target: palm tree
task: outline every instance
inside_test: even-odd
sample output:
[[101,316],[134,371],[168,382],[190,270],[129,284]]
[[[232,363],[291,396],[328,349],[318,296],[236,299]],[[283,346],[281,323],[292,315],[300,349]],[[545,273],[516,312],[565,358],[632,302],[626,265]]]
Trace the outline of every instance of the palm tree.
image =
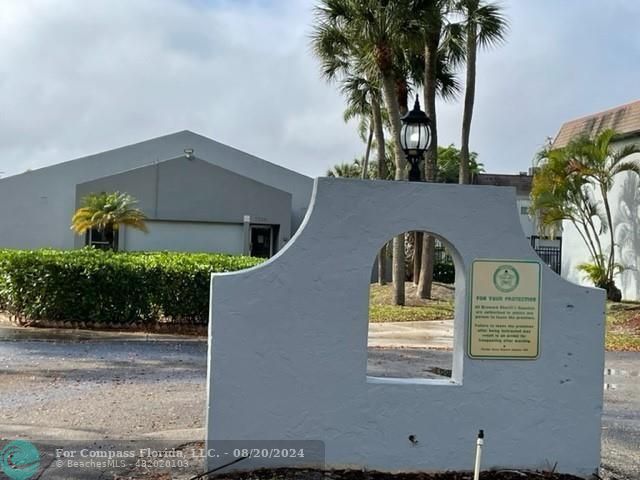
[[[361,172],[362,178],[366,178],[370,163],[369,158],[372,141],[372,132],[377,154],[377,178],[386,179],[388,174],[386,155],[386,144],[384,132],[384,122],[388,120],[388,116],[383,108],[378,75],[367,70],[361,58],[365,56],[366,52],[358,51],[355,43],[350,43],[346,37],[347,32],[328,20],[325,14],[318,11],[318,23],[312,36],[312,43],[314,52],[321,61],[323,76],[329,81],[335,81],[340,77],[341,85],[341,90],[347,99],[348,106],[344,115],[345,121],[355,116],[360,116],[360,128],[361,138],[364,130],[363,126],[367,125],[369,130],[363,168]],[[378,280],[380,284],[386,284],[386,247],[385,245],[380,250],[378,262]],[[370,115],[368,120],[365,115]]]
[[[383,120],[385,116],[381,106],[382,99],[380,94],[379,75],[371,70],[363,60],[367,53],[359,49],[358,45],[350,41],[347,30],[337,22],[331,20],[331,14],[325,9],[318,7],[316,13],[317,21],[312,36],[312,47],[315,54],[321,61],[322,76],[330,82],[339,81],[341,85],[340,89],[347,101],[347,107],[342,118],[346,121],[356,117],[360,119],[359,128],[361,138],[366,139],[367,148],[365,154],[365,164],[369,164],[369,156],[374,137],[378,148],[378,159],[384,158],[384,129]],[[340,2],[335,2],[333,7],[340,11]],[[363,176],[367,174],[369,168],[364,168],[362,172]],[[326,2],[329,9],[331,2]]]
[[342,178],[360,178],[362,175],[363,168],[360,163],[360,161],[356,159],[351,163],[345,163],[337,164],[327,171],[326,175],[327,177]]
[[508,23],[499,5],[494,3],[487,3],[481,0],[457,0],[457,8],[464,18],[463,23],[463,28],[466,40],[466,81],[462,127],[461,144],[461,158],[459,178],[459,184],[469,184],[469,160],[470,150],[469,143],[475,96],[477,51],[479,47],[487,48],[503,42],[508,30]]
[[361,138],[366,144],[365,154],[363,158],[361,177],[366,180],[368,174],[370,154],[373,144],[376,120],[374,117],[374,108],[380,109],[380,105],[379,90],[377,85],[363,77],[352,74],[342,80],[341,90],[347,101],[347,107],[344,112],[343,117],[345,123],[355,118],[359,118],[359,134]]
[[133,197],[125,193],[116,192],[110,193],[103,192],[98,194],[94,193],[82,198],[81,206],[72,217],[71,229],[81,235],[93,229],[103,232],[112,249],[117,251],[117,245],[115,241],[115,235],[121,224],[147,233],[146,216],[140,209],[134,206],[137,202]]
[[[591,264],[582,264],[579,268],[593,280],[595,285],[607,290],[607,295],[610,300],[620,300],[620,290],[616,287],[613,276],[622,268],[615,260],[615,248],[614,229],[609,198],[609,193],[613,185],[615,177],[622,172],[633,172],[640,176],[640,166],[637,162],[625,160],[629,155],[640,153],[640,145],[628,145],[616,150],[610,145],[616,134],[613,130],[604,130],[593,138],[585,136],[575,138],[564,148],[543,150],[540,155],[542,160],[534,178],[532,190],[532,212],[536,214],[542,226],[554,228],[562,219],[571,222],[587,247],[591,260]],[[599,236],[608,234],[610,240],[607,254]]]
[[[383,99],[387,109],[395,154],[396,180],[406,180],[406,159],[400,143],[400,104],[398,100],[398,87],[406,78],[403,69],[404,52],[409,40],[415,37],[417,30],[411,8],[411,2],[406,1],[372,0],[322,0],[316,8],[316,24],[314,28],[313,41],[314,49],[323,62],[325,74],[339,71],[355,64],[367,79],[379,79]],[[404,252],[404,235],[399,235],[393,241],[394,304],[404,305],[404,287],[405,275]]]
[[[417,76],[414,72],[415,83],[423,85],[423,91],[425,110],[431,121],[431,129],[432,137],[430,146],[426,153],[425,168],[425,180],[430,183],[436,180],[438,153],[438,136],[436,102],[437,94],[446,99],[455,97],[459,90],[459,85],[452,69],[464,59],[464,50],[461,40],[461,30],[459,25],[449,21],[449,15],[452,8],[452,0],[417,0],[416,6],[421,23],[421,34],[423,39],[422,62],[418,63]],[[418,280],[418,287],[416,293],[419,298],[430,298],[433,274],[434,238],[429,235],[416,235],[414,266],[414,280]]]
[[624,172],[633,172],[640,176],[640,165],[633,161],[624,161],[627,157],[633,154],[640,153],[640,146],[633,144],[627,145],[619,149],[615,149],[610,145],[615,135],[615,131],[611,129],[606,129],[593,138],[582,136],[571,142],[566,148],[569,159],[569,173],[576,173],[594,184],[602,198],[609,234],[609,252],[606,270],[610,288],[616,288],[613,279],[616,270],[614,228],[609,198],[609,193],[613,185],[615,176]]

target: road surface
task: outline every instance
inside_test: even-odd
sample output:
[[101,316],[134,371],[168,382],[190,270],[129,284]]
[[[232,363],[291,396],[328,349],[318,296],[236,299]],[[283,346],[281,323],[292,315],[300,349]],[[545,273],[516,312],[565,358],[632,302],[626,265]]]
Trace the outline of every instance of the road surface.
[[[206,367],[206,341],[185,338],[159,336],[78,333],[0,327],[0,438],[11,439],[20,436],[34,439],[88,441],[98,439],[119,439],[142,438],[165,439],[177,442],[203,439]],[[604,475],[611,478],[640,480],[640,353],[606,353],[605,398],[602,439]],[[445,369],[450,363],[450,352],[427,350],[412,345],[409,349],[389,346],[375,348],[370,350],[369,373],[377,375],[407,373],[407,359],[426,375],[433,375],[433,366]],[[387,339],[378,333],[375,342],[380,345],[393,345],[393,331]]]

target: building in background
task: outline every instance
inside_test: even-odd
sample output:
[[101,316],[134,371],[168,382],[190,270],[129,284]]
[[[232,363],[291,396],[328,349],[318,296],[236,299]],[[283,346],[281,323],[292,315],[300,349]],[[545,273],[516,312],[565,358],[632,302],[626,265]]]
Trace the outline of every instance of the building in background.
[[562,232],[560,227],[554,238],[547,238],[540,235],[540,230],[535,218],[528,213],[531,204],[530,197],[533,175],[533,168],[528,172],[522,172],[518,174],[501,174],[481,173],[474,176],[474,184],[496,186],[514,187],[516,191],[516,205],[524,235],[530,242],[536,252],[549,267],[557,273],[561,274],[562,256]]
[[[640,300],[640,181],[636,173],[626,172],[616,176],[613,187],[609,195],[612,211],[616,249],[616,261],[623,265],[624,270],[615,276],[615,281],[625,300]],[[566,122],[561,127],[552,144],[553,148],[561,148],[567,145],[571,139],[581,135],[593,136],[606,129],[613,129],[618,133],[612,144],[615,149],[630,144],[640,144],[640,100],[624,105]],[[563,251],[562,276],[575,283],[590,284],[577,269],[578,264],[592,261],[579,234],[569,222],[563,222]],[[608,234],[602,234],[601,241],[608,251],[610,242]],[[632,155],[628,160],[640,161],[640,155]]]
[[[102,246],[104,240],[98,231],[89,232],[84,236],[76,236],[69,228],[72,216],[85,196],[92,193],[120,191],[133,195],[148,218],[148,234],[123,227],[118,235],[118,249],[124,251],[155,250],[217,252],[270,257],[284,246],[301,224],[309,204],[313,185],[311,178],[279,166],[189,131],[182,131],[112,150],[0,179],[0,247],[27,249],[47,247],[60,249],[79,248],[86,245]],[[514,175],[500,174],[478,174],[474,180],[474,184],[515,187],[517,200],[516,206],[524,234],[536,251],[553,270],[560,273],[562,238],[548,239],[540,238],[535,221],[529,214],[532,175],[528,172]]]
[[27,249],[46,247],[65,249],[101,244],[100,232],[90,232],[84,237],[77,236],[70,229],[71,218],[84,196],[90,193],[119,191],[131,194],[148,217],[148,234],[124,228],[118,235],[119,250],[159,250],[221,252],[270,257],[286,243],[301,224],[310,200],[313,182],[310,178],[189,131],[182,131],[120,148],[0,179],[0,247]]

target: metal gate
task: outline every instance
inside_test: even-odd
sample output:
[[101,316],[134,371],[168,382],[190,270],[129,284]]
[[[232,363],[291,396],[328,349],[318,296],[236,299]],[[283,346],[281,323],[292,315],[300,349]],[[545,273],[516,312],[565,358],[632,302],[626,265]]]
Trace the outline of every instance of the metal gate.
[[532,236],[531,241],[532,246],[540,258],[555,272],[559,275],[561,274],[561,254],[562,240],[560,236],[553,239],[559,241],[558,246],[543,246],[539,245],[540,237]]

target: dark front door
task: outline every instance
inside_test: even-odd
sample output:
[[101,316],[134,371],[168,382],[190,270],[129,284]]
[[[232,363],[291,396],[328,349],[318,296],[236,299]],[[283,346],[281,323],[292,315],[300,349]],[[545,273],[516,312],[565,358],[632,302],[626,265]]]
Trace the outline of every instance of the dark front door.
[[253,257],[269,258],[272,254],[272,235],[273,231],[271,226],[251,226],[251,247],[250,252]]
[[85,237],[85,244],[99,249],[106,250],[112,249],[117,251],[118,243],[118,230],[102,231],[93,228],[88,230],[87,231]]

